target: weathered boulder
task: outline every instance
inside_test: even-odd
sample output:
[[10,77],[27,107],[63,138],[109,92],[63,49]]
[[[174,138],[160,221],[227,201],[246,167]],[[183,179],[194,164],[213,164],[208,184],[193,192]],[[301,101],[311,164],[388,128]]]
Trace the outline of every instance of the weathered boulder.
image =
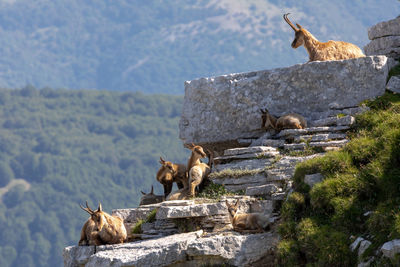
[[387,89],[395,93],[400,93],[400,76],[392,76],[389,81],[386,87]]
[[384,55],[354,59],[337,61],[314,62],[283,68],[245,73],[233,74],[210,78],[203,78],[186,82],[184,105],[180,123],[180,138],[186,143],[214,143],[230,141],[245,138],[258,137],[262,134],[260,130],[261,118],[259,108],[267,108],[271,113],[279,116],[291,112],[295,112],[304,116],[309,120],[315,120],[325,117],[333,111],[357,106],[362,101],[384,94],[388,70],[387,59]]
[[305,175],[304,179],[304,183],[308,184],[311,188],[312,187],[317,183],[321,182],[323,179],[323,175],[321,173],[317,173],[315,174]]
[[383,37],[396,35],[400,37],[400,26],[399,28],[400,22],[400,17],[387,21],[381,22],[373,26],[368,29],[368,36],[370,40],[372,40]]
[[382,245],[381,250],[384,256],[391,258],[394,258],[396,254],[399,254],[400,252],[400,239],[396,239],[387,242]]

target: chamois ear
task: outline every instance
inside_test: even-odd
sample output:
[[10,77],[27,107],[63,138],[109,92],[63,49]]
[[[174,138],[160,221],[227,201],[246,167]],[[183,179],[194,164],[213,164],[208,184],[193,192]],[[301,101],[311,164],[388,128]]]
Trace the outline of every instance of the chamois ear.
[[100,202],[99,201],[99,205],[97,211],[98,212],[102,212],[102,206]]
[[144,195],[145,195],[147,194],[142,191],[139,191]]
[[161,156],[160,159],[159,163],[163,165],[165,164],[165,161]]
[[241,200],[238,199],[235,204],[235,208],[237,209],[239,205],[239,201]]
[[302,28],[302,26],[297,23],[296,24],[296,25],[299,29],[300,31]]

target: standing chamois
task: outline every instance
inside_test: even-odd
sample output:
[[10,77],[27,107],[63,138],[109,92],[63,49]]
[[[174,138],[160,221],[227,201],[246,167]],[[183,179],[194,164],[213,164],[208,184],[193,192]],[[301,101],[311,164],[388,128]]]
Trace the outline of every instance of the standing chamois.
[[188,178],[186,166],[183,164],[175,164],[169,161],[165,161],[161,156],[160,161],[161,166],[156,175],[156,179],[163,185],[164,189],[164,196],[165,198],[171,193],[174,181],[176,182],[179,189],[188,187]]
[[261,213],[249,213],[237,214],[239,206],[239,198],[234,205],[230,205],[227,200],[226,203],[230,217],[233,228],[235,231],[243,233],[259,233],[264,232],[269,225],[269,218],[265,215]]
[[354,58],[365,57],[361,49],[357,46],[353,44],[341,41],[337,41],[319,42],[310,32],[305,29],[300,25],[296,23],[298,28],[295,27],[291,21],[286,17],[291,13],[283,14],[284,21],[285,20],[295,32],[295,38],[291,45],[295,49],[303,44],[309,55],[309,62],[314,61],[342,60],[347,59]]
[[127,232],[122,219],[116,216],[112,216],[102,211],[102,207],[100,203],[98,209],[94,212],[89,206],[86,200],[86,209],[80,205],[81,208],[90,214],[90,218],[86,222],[83,227],[81,231],[81,236],[78,245],[82,246],[89,245],[96,245],[115,244],[122,243],[126,240],[127,236]]
[[188,161],[187,168],[189,176],[189,192],[191,197],[195,197],[195,188],[202,183],[205,177],[207,177],[211,170],[212,158],[212,154],[209,150],[210,155],[208,164],[202,163],[200,160],[201,158],[205,158],[207,155],[201,146],[196,145],[192,144],[187,146],[192,152],[190,157]]
[[260,110],[262,114],[262,121],[261,128],[264,129],[268,129],[271,127],[276,130],[279,131],[285,129],[303,129],[307,127],[307,122],[304,117],[300,115],[295,113],[291,113],[280,117],[278,119],[272,115],[271,115],[267,109],[262,110],[261,108]]
[[142,191],[140,192],[144,195],[141,198],[139,206],[153,204],[159,203],[164,201],[165,198],[164,195],[155,195],[153,189],[153,185],[151,188],[151,192],[147,194]]

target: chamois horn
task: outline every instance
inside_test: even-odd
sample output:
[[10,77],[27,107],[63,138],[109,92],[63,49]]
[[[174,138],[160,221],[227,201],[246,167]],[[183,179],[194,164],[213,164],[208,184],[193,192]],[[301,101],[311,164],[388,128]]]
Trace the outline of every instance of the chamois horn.
[[288,16],[290,13],[285,14],[283,16],[284,20],[288,23],[295,32],[299,31],[293,24],[289,19]]

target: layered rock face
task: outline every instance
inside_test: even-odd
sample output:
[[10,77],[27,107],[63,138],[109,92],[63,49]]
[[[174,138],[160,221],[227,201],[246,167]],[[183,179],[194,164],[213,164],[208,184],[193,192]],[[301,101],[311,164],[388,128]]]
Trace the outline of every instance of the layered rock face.
[[314,62],[296,65],[291,67],[237,74],[233,74],[210,78],[203,78],[185,82],[185,96],[182,116],[180,122],[180,138],[186,143],[210,144],[254,137],[260,135],[261,118],[260,109],[267,108],[270,113],[279,116],[294,112],[304,116],[308,121],[325,118],[341,112],[340,110],[355,107],[361,102],[367,99],[371,99],[384,93],[388,71],[388,62],[386,56],[373,56],[362,58],[338,61]]
[[400,58],[400,16],[395,19],[379,23],[372,27],[368,29],[368,36],[371,42],[364,47],[366,55],[385,55],[394,59],[399,60]]

